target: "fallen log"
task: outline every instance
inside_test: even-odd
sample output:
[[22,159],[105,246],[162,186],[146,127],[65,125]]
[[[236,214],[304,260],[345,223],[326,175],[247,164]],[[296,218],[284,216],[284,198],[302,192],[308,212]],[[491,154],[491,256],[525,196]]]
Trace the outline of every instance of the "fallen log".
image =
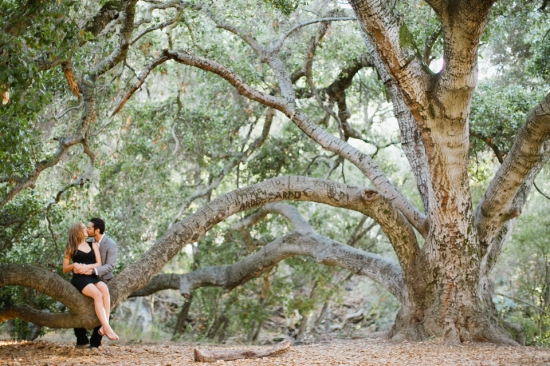
[[195,362],[215,362],[219,360],[230,361],[228,360],[247,359],[252,359],[270,356],[275,356],[288,351],[292,341],[286,340],[274,347],[261,350],[234,350],[228,349],[218,350],[194,349],[194,358]]

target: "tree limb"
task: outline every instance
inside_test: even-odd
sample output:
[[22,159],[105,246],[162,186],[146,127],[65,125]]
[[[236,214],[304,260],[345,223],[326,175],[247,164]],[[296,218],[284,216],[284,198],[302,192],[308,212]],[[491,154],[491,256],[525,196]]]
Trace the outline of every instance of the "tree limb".
[[[141,75],[147,75],[153,68],[170,59],[214,73],[228,81],[239,93],[247,98],[283,112],[308,136],[318,143],[325,149],[335,152],[355,165],[369,178],[374,185],[400,209],[414,227],[425,236],[426,230],[426,217],[407,201],[395,188],[385,176],[379,166],[367,155],[362,153],[345,142],[335,137],[310,121],[304,113],[297,111],[294,106],[294,93],[285,94],[285,89],[281,89],[285,99],[266,94],[249,86],[238,76],[225,66],[213,61],[196,56],[185,50],[168,51],[164,50],[161,55],[154,60],[142,71]],[[133,86],[122,100],[127,101],[144,81],[143,77]],[[281,85],[288,84],[292,87],[288,76],[280,74],[279,77],[289,82],[279,80]],[[274,69],[280,66],[274,61],[269,63]],[[123,104],[122,101],[114,112],[119,111]],[[283,71],[279,68],[279,74]]]
[[6,309],[0,309],[0,322],[16,316],[23,320],[30,321],[38,325],[65,328],[80,327],[92,328],[96,326],[99,322],[95,315],[93,304],[93,300],[81,294],[72,284],[56,274],[41,268],[31,265],[9,264],[0,265],[0,286],[22,286],[35,289],[65,304],[70,310],[72,314],[54,314],[33,309],[29,307],[14,307]]
[[349,269],[355,274],[364,275],[378,282],[399,300],[403,301],[405,294],[401,271],[398,265],[377,255],[359,250],[337,242],[309,230],[301,232],[294,231],[267,244],[254,253],[231,265],[204,267],[192,272],[180,275],[170,274],[163,274],[155,276],[145,287],[135,292],[131,296],[146,296],[162,290],[171,289],[179,290],[182,296],[189,297],[194,289],[207,286],[221,287],[231,290],[269,271],[278,263],[287,258],[298,256],[308,256],[314,258],[321,264]]
[[[109,284],[112,307],[116,306],[132,293],[145,286],[163,266],[187,244],[198,241],[210,228],[233,214],[269,203],[284,200],[295,200],[317,202],[358,211],[375,219],[381,226],[392,243],[402,265],[406,265],[415,259],[419,251],[414,232],[399,211],[387,200],[375,191],[322,180],[302,177],[278,177],[248,187],[230,192],[211,201],[198,211],[174,225],[136,262],[131,264],[111,280]],[[302,234],[295,232],[292,237],[300,240],[291,242],[291,249],[298,253],[315,257],[319,263],[350,268],[357,273],[375,277],[380,276],[379,281],[391,281],[385,285],[402,300],[404,295],[398,293],[404,289],[397,281],[401,281],[399,266],[374,255],[361,255],[362,252],[309,232]],[[73,313],[80,314],[77,320],[87,327],[94,327],[98,322],[93,309],[93,301],[79,293],[74,287],[57,275],[34,266],[9,264],[0,266],[0,286],[23,286],[33,288],[66,304]],[[185,277],[189,280],[179,284],[184,294],[197,279]],[[272,248],[277,253],[278,243],[259,249],[267,255]],[[64,323],[66,327],[75,327],[75,323]],[[262,262],[262,269],[269,263]],[[247,263],[246,257],[240,264]],[[197,272],[188,276],[198,276]],[[206,277],[212,278],[212,273]],[[288,253],[282,252],[283,257]]]
[[425,70],[412,36],[397,14],[395,8],[395,2],[388,2],[373,0],[351,0],[350,3],[354,10],[361,28],[380,59],[382,64],[376,67],[383,67],[402,92],[406,104],[419,124],[423,122],[419,112],[428,105],[426,92],[431,88],[431,74]]
[[210,228],[233,214],[269,203],[288,199],[317,202],[358,211],[374,218],[380,225],[392,243],[400,262],[406,265],[418,255],[418,246],[414,232],[399,211],[390,202],[374,191],[335,183],[328,181],[299,177],[277,177],[242,189],[238,189],[214,199],[192,215],[175,224],[157,241],[141,259],[130,265],[112,280],[109,285],[113,303],[116,305],[133,292],[145,286],[153,276],[161,270],[164,264],[172,258],[187,244],[198,241]]
[[549,196],[542,191],[536,184],[534,181],[533,185],[539,194],[540,194],[547,199],[550,200],[550,196]]
[[226,360],[249,359],[253,359],[265,357],[272,357],[288,351],[292,341],[286,340],[275,346],[260,350],[210,350],[194,348],[194,362],[214,362]]
[[513,145],[491,182],[477,208],[475,215],[476,224],[481,241],[485,243],[490,243],[504,222],[515,216],[510,213],[517,211],[513,203],[521,188],[527,181],[531,184],[543,165],[550,157],[548,151],[547,141],[550,134],[550,93],[548,93],[538,105],[534,107],[527,117],[525,123],[518,132]]
[[130,39],[134,29],[135,8],[138,0],[130,0],[126,1],[124,10],[120,13],[120,17],[122,26],[119,35],[119,44],[111,54],[96,65],[90,72],[89,76],[92,81],[95,81],[98,76],[103,74],[125,59],[128,50],[130,45]]
[[297,25],[292,28],[280,39],[271,47],[270,47],[267,52],[274,53],[278,52],[284,43],[285,40],[294,32],[300,28],[309,25],[322,22],[322,23],[326,23],[334,21],[353,21],[358,19],[354,17],[327,17],[325,18],[317,19],[305,22]]

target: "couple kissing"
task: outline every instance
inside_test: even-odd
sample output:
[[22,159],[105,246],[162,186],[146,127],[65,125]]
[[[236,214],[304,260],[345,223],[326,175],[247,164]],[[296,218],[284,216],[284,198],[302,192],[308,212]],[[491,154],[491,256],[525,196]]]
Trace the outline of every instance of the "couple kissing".
[[63,273],[73,272],[71,283],[85,295],[93,299],[95,311],[101,326],[95,327],[89,340],[86,329],[75,327],[74,332],[77,339],[76,348],[99,348],[103,336],[107,336],[111,340],[119,340],[118,336],[109,325],[110,303],[110,296],[107,284],[113,277],[112,272],[116,264],[118,248],[116,243],[110,238],[105,235],[105,222],[99,218],[92,218],[86,227],[83,223],[75,223],[69,228],[68,238],[63,260]]

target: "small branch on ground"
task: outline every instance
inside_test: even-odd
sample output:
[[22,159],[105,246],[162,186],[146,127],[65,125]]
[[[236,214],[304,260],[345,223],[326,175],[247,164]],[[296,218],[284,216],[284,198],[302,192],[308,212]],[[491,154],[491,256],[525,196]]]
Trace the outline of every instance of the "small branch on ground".
[[221,350],[206,350],[194,349],[194,362],[215,362],[221,360],[253,359],[258,358],[278,355],[288,351],[292,341],[286,340],[274,347],[258,351],[248,350],[231,350],[227,349]]

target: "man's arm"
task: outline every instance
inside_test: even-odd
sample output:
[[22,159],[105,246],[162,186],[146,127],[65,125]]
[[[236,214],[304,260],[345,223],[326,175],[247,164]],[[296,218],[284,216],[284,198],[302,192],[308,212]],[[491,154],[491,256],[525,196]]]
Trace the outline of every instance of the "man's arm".
[[106,249],[105,260],[103,265],[94,269],[94,271],[98,276],[100,278],[110,272],[115,268],[117,260],[118,248],[116,244],[114,242]]

